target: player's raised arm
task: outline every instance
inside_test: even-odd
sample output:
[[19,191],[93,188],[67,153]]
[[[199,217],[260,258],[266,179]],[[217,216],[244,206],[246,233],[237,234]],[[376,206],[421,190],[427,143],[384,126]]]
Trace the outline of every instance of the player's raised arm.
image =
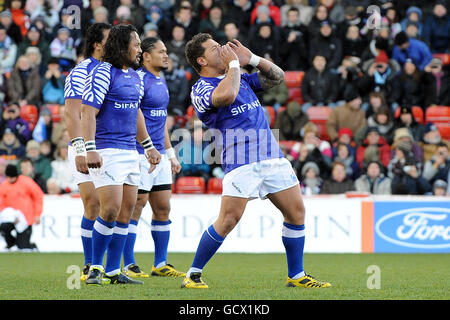
[[255,67],[259,70],[259,78],[262,88],[266,90],[276,86],[280,84],[284,81],[284,71],[279,67],[275,64],[268,60],[261,57],[255,55],[247,48],[243,45],[237,40],[233,40],[233,42],[228,42],[228,44],[233,50],[237,55],[242,66],[249,64]]
[[234,102],[239,92],[240,84],[240,68],[239,61],[237,56],[228,44],[221,47],[219,46],[215,49],[213,48],[212,50],[219,50],[219,55],[227,69],[227,72],[225,77],[219,84],[212,94],[211,99],[213,106],[217,107],[221,107],[228,106]]

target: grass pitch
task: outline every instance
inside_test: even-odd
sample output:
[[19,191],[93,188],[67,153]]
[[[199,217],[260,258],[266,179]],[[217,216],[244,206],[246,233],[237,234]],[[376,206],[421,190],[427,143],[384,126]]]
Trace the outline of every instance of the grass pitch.
[[[203,271],[203,279],[209,286],[209,290],[189,290],[180,288],[181,278],[171,278],[151,277],[143,280],[145,285],[135,286],[116,286],[88,287],[83,283],[77,283],[78,273],[83,261],[82,253],[28,253],[12,252],[0,254],[0,300],[94,300],[101,299],[124,300],[308,300],[388,300],[448,300],[450,296],[450,255],[446,254],[305,254],[304,263],[306,271],[319,279],[332,283],[333,287],[325,289],[288,288],[284,286],[287,273],[285,254],[239,254],[217,253]],[[169,253],[169,262],[179,270],[188,270],[193,258],[194,253]],[[378,266],[380,273],[379,281],[380,289],[369,289],[367,284],[372,272],[368,273],[368,267],[373,265]],[[143,270],[149,272],[153,258],[153,253],[138,253],[135,258]]]

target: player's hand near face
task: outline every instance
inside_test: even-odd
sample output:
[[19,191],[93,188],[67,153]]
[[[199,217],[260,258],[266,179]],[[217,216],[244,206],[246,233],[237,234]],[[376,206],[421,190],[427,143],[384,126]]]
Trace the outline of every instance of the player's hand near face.
[[228,42],[227,45],[229,45],[231,49],[235,52],[239,60],[241,66],[244,66],[248,64],[252,55],[252,52],[238,41],[239,40],[234,39],[232,42]]
[[102,158],[97,152],[93,151],[89,151],[88,153],[87,151],[86,159],[87,167],[90,168],[94,169],[95,168],[101,168],[102,164]]
[[229,44],[226,44],[220,48],[220,56],[223,62],[227,67],[228,68],[230,62],[234,60],[239,60],[238,56],[237,55],[231,48]]
[[161,154],[159,152],[156,148],[151,148],[153,149],[147,150],[145,152],[146,156],[150,164],[150,168],[148,172],[150,173],[154,171],[156,167],[156,165],[160,163],[161,158]]

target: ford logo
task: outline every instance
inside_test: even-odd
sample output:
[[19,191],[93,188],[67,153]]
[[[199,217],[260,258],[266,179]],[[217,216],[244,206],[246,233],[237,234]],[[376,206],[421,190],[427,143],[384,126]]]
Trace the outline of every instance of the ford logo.
[[396,211],[384,216],[376,222],[375,229],[377,235],[386,241],[396,245],[413,248],[428,249],[435,249],[450,248],[450,209],[433,207],[425,208],[413,208],[404,210]]

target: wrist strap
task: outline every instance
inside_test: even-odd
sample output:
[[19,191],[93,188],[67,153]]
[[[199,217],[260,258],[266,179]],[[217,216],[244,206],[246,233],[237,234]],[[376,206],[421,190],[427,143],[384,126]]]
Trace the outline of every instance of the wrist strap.
[[86,150],[84,140],[82,137],[77,137],[73,139],[72,138],[71,143],[73,148],[75,149],[77,157],[78,156],[85,156],[86,152]]
[[250,65],[254,67],[257,67],[259,65],[260,61],[261,58],[258,56],[254,54],[253,53],[250,59],[249,64]]
[[229,62],[229,69],[234,68],[236,68],[240,69],[240,65],[238,60],[233,60]]
[[89,140],[91,141],[86,141],[85,144],[86,152],[94,152],[96,151],[96,147],[95,140]]
[[149,137],[144,140],[140,142],[141,146],[147,151],[148,150],[150,150],[155,148],[152,141],[150,137]]
[[169,160],[175,158],[176,158],[174,149],[172,147],[168,149],[166,149],[166,154]]

